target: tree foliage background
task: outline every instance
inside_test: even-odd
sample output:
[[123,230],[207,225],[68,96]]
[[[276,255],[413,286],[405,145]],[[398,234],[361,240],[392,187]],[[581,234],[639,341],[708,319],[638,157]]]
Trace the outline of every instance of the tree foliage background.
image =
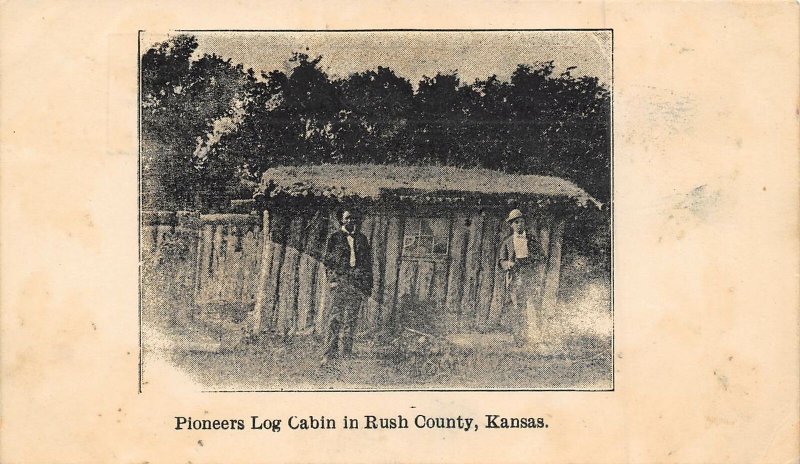
[[180,35],[147,49],[141,60],[142,134],[142,197],[144,208],[220,210],[233,198],[248,198],[261,173],[272,165],[323,163],[418,163],[490,168],[507,172],[553,175],[569,179],[603,202],[610,200],[610,92],[594,77],[571,75],[572,68],[561,74],[554,73],[554,62],[519,64],[507,82],[492,76],[470,83],[462,82],[455,71],[422,78],[415,91],[410,81],[386,67],[356,72],[344,78],[330,78],[320,66],[321,58],[296,52],[290,59],[292,71],[255,72],[216,55],[197,56],[198,43],[193,36]]

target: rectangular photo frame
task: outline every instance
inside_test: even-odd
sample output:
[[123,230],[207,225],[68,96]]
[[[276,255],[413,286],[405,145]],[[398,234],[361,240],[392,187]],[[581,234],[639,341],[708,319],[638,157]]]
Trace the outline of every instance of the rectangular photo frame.
[[161,359],[193,378],[202,392],[301,391],[610,391],[614,389],[613,235],[613,31],[609,29],[492,30],[395,30],[180,30],[167,34],[139,33],[139,115],[140,393],[148,373],[148,360]]

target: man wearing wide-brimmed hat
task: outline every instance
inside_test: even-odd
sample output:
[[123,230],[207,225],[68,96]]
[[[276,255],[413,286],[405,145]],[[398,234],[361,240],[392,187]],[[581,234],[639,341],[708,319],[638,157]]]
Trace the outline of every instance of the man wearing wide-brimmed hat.
[[510,294],[511,300],[511,308],[506,312],[513,327],[514,342],[518,346],[529,346],[540,341],[543,330],[539,305],[540,293],[540,283],[537,271],[538,265],[544,260],[544,253],[540,242],[534,233],[528,232],[524,215],[520,209],[513,209],[506,220],[512,230],[512,234],[503,240],[499,253],[499,266],[506,271],[506,288]]

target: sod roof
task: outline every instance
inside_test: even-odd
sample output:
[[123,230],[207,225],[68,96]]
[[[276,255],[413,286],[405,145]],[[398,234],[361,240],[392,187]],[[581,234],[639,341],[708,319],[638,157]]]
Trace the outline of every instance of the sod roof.
[[281,195],[302,196],[320,196],[334,198],[360,198],[377,200],[389,194],[404,192],[428,193],[442,195],[472,194],[511,197],[525,196],[570,199],[582,205],[592,204],[598,207],[602,205],[582,189],[571,182],[561,178],[549,176],[509,174],[487,169],[437,166],[386,165],[372,164],[321,164],[323,165],[287,166],[273,167],[264,172],[258,192],[274,198]]

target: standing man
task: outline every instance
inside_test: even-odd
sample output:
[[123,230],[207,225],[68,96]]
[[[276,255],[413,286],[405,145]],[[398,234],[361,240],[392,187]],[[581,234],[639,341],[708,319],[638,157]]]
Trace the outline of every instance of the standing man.
[[513,209],[506,220],[512,230],[512,234],[503,240],[499,253],[499,266],[506,271],[506,289],[510,292],[512,308],[511,313],[515,345],[520,346],[530,345],[541,339],[544,328],[541,311],[537,306],[539,302],[541,284],[537,271],[537,265],[543,261],[544,255],[541,243],[533,233],[528,233],[524,215],[519,209]]
[[351,209],[339,211],[337,218],[341,227],[329,237],[324,258],[330,290],[331,308],[330,322],[321,365],[326,365],[339,354],[339,338],[342,331],[342,352],[345,357],[352,356],[353,338],[359,312],[364,299],[370,296],[373,282],[371,248],[366,236],[359,232],[361,217]]

